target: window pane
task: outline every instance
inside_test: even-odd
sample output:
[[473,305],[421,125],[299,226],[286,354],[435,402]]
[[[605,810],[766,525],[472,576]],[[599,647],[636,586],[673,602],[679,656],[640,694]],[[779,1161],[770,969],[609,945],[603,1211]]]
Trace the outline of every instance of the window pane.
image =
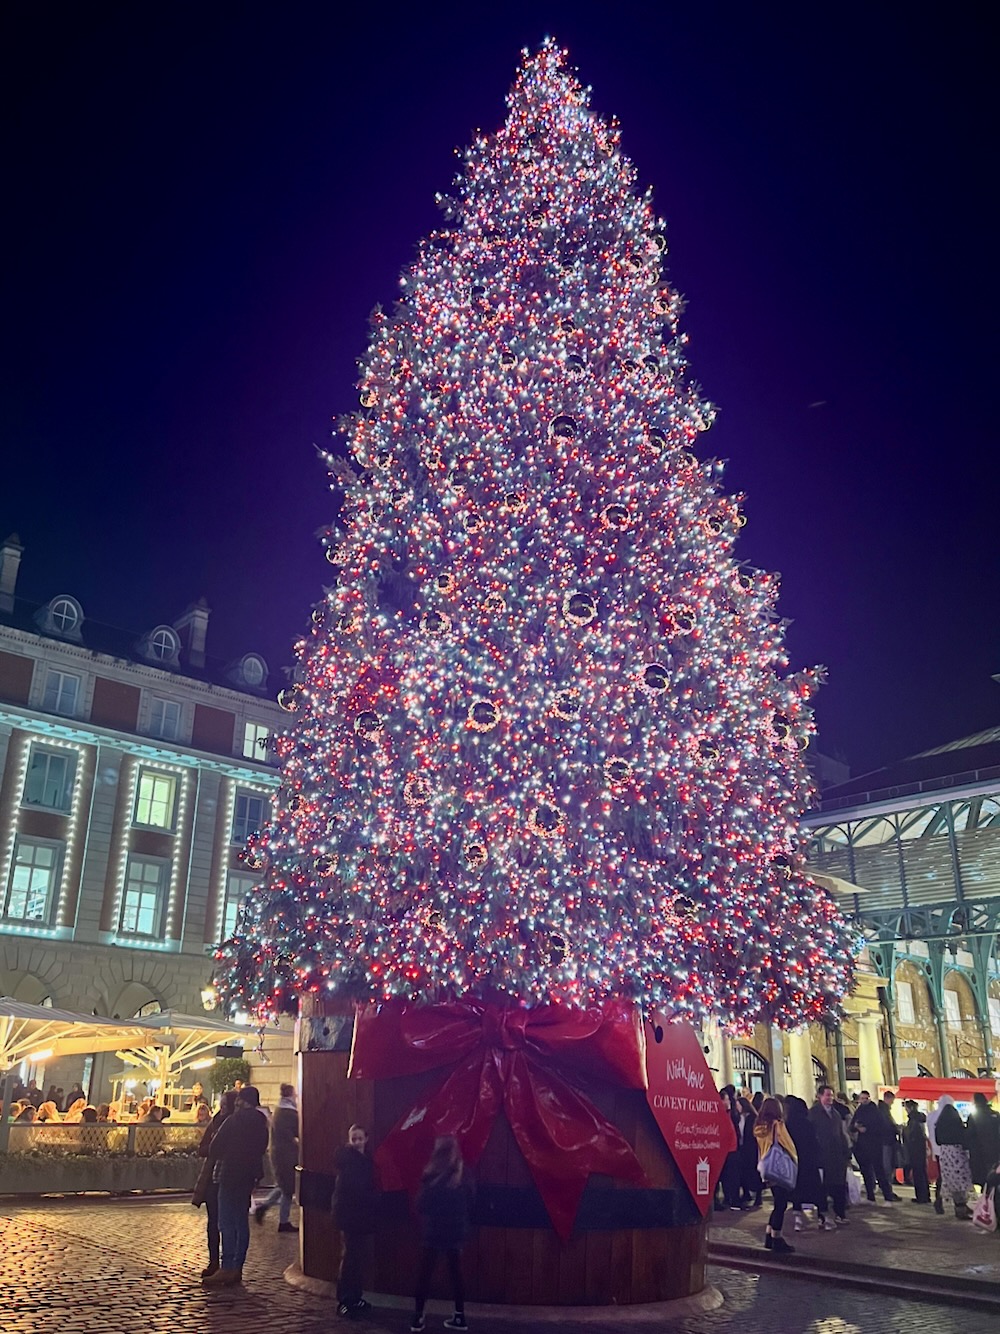
[[150,729],[153,735],[166,739],[175,740],[179,736],[180,706],[176,701],[155,698],[152,702],[150,722]]
[[252,891],[258,882],[254,877],[231,873],[228,880],[227,889],[220,932],[220,940],[227,940],[233,935],[239,911],[247,894]]
[[61,845],[35,842],[19,838],[11,868],[5,899],[4,915],[8,918],[39,923],[48,923],[55,898],[61,858]]
[[129,863],[123,897],[120,926],[121,933],[159,938],[162,934],[163,903],[166,865],[162,863],[133,858]]
[[945,1017],[949,1026],[961,1026],[961,1015],[959,999],[956,991],[945,989],[943,994],[944,1000]]
[[234,807],[234,815],[231,841],[235,844],[241,845],[245,843],[249,835],[260,829],[266,820],[266,803],[263,797],[244,792],[238,792]]
[[76,758],[68,752],[55,752],[36,747],[32,747],[25,783],[23,798],[25,804],[37,805],[56,810],[67,810],[71,803]]
[[263,761],[267,759],[267,749],[270,732],[269,728],[258,723],[246,722],[244,732],[243,755],[247,758]]
[[172,776],[144,769],[140,775],[137,791],[135,814],[135,823],[171,830],[173,826],[176,786],[176,779]]
[[64,633],[71,629],[76,625],[78,617],[75,606],[66,599],[61,599],[52,605],[51,616],[53,625],[60,631]]
[[68,716],[76,714],[79,678],[73,675],[50,669],[47,678],[43,701],[43,706],[46,710]]
[[912,991],[911,983],[897,981],[896,988],[897,1015],[899,1022],[909,1025],[914,1024],[914,1015]]

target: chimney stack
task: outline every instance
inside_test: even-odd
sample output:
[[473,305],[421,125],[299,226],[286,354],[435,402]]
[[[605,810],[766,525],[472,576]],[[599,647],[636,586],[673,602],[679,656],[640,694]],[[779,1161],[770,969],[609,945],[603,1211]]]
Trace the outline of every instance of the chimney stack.
[[11,613],[14,609],[15,592],[20,562],[24,549],[17,534],[12,532],[4,541],[0,549],[0,612]]
[[174,626],[180,637],[186,659],[190,665],[199,668],[204,668],[206,659],[206,650],[207,630],[210,613],[210,608],[205,598],[201,597],[197,602],[188,607],[182,615],[175,620]]

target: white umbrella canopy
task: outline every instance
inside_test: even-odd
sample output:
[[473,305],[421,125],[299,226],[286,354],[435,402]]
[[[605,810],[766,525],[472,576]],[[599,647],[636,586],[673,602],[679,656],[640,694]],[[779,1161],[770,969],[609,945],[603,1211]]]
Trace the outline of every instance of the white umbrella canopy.
[[256,1036],[256,1029],[205,1016],[194,1016],[169,1010],[143,1016],[143,1025],[154,1033],[152,1039],[119,1045],[115,1053],[128,1065],[146,1070],[167,1084],[174,1082],[181,1073],[214,1057],[216,1048],[228,1041],[245,1042],[248,1038]]
[[116,1050],[134,1045],[156,1047],[167,1040],[161,1030],[150,1027],[146,1019],[125,1021],[78,1014],[49,1007],[29,1004],[4,996],[0,1001],[0,1072],[33,1057],[38,1061],[56,1059],[63,1056]]

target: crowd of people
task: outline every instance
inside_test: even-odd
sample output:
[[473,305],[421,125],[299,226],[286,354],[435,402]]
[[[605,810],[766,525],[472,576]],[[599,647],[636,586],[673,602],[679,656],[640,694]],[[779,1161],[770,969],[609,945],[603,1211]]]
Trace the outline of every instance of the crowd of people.
[[[200,1275],[205,1286],[226,1288],[241,1285],[251,1237],[250,1217],[261,1225],[272,1206],[278,1205],[278,1232],[298,1232],[291,1216],[299,1142],[299,1120],[294,1087],[283,1083],[277,1107],[270,1114],[261,1105],[257,1089],[247,1086],[223,1093],[218,1110],[207,1125],[198,1152],[205,1161],[191,1203],[206,1206],[208,1263]],[[421,1228],[422,1248],[416,1278],[412,1332],[425,1330],[424,1310],[431,1278],[442,1256],[447,1264],[454,1296],[454,1314],[443,1322],[447,1330],[466,1330],[461,1252],[469,1227],[471,1196],[457,1139],[446,1136],[438,1138],[423,1175],[416,1206]],[[337,1286],[338,1313],[344,1316],[359,1315],[370,1308],[363,1291],[369,1238],[377,1230],[379,1207],[378,1182],[365,1128],[354,1124],[334,1159],[335,1182],[331,1205],[334,1222],[341,1235],[341,1256]],[[275,1187],[253,1205],[253,1187],[265,1176],[264,1156],[268,1151]]]
[[[903,1198],[894,1190],[899,1171],[914,1189],[914,1204],[932,1204],[940,1215],[949,1201],[958,1220],[973,1218],[969,1203],[975,1185],[982,1192],[1000,1169],[1000,1118],[982,1093],[976,1093],[968,1120],[963,1120],[951,1095],[942,1095],[934,1111],[926,1115],[912,1098],[903,1103],[908,1119],[901,1124],[894,1115],[895,1094],[887,1090],[877,1102],[864,1090],[853,1101],[824,1083],[811,1107],[795,1095],[767,1096],[726,1085],[719,1093],[735,1128],[736,1148],[727,1157],[720,1179],[715,1208],[740,1212],[760,1208],[765,1187],[771,1190],[773,1206],[764,1232],[765,1248],[789,1254],[795,1250],[783,1236],[784,1217],[791,1207],[794,1231],[808,1227],[808,1213],[815,1211],[818,1229],[827,1232],[848,1225],[851,1203],[860,1201],[862,1190],[869,1201],[875,1201],[877,1187],[886,1202],[894,1203]],[[860,1180],[850,1171],[852,1156],[859,1170]]]

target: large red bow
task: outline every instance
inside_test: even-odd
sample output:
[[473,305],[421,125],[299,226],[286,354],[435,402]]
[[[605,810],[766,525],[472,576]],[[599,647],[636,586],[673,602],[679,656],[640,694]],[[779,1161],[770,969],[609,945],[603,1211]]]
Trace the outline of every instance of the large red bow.
[[475,1166],[485,1149],[495,1117],[502,1108],[559,1237],[568,1239],[589,1174],[598,1172],[645,1186],[644,1171],[623,1136],[571,1082],[574,1075],[629,1088],[645,1088],[646,1078],[643,1030],[637,1006],[616,1000],[584,1011],[554,1004],[528,1008],[469,1000],[429,1006],[394,1002],[368,1005],[358,1015],[350,1072],[353,1077],[383,1079],[454,1065],[443,1084],[420,1100],[394,1127],[376,1153],[384,1185],[389,1189],[414,1189],[437,1135],[455,1134],[467,1162]]

